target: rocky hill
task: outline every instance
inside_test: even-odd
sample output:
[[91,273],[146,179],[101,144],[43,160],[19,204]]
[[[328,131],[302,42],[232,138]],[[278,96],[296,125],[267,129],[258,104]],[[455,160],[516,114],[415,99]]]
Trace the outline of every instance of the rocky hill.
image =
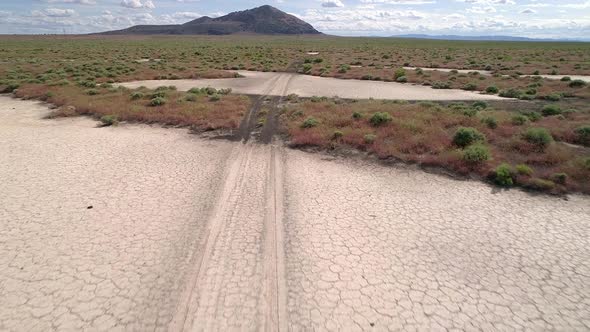
[[173,25],[139,25],[120,30],[103,32],[99,34],[108,35],[160,35],[164,34],[179,35],[223,35],[243,33],[266,34],[321,34],[309,24],[294,16],[268,5],[259,7],[247,10],[234,12],[224,16],[213,18],[205,16],[183,24]]

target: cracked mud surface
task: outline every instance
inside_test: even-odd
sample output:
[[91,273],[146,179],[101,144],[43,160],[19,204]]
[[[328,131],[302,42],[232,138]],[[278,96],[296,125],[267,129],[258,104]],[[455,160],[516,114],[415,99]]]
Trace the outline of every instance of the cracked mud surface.
[[588,197],[574,196],[569,201],[543,196],[532,196],[517,190],[493,194],[490,187],[473,181],[458,181],[430,174],[366,164],[355,165],[349,161],[322,161],[316,156],[290,150],[286,159],[285,200],[286,264],[289,320],[294,330],[314,329],[321,330],[403,330],[511,330],[515,329],[577,331],[590,330],[590,271],[589,236],[590,205]]
[[[248,71],[237,71],[244,77],[238,78],[212,79],[149,80],[120,83],[119,85],[129,88],[137,88],[141,86],[154,89],[159,86],[176,86],[178,90],[186,91],[194,87],[230,88],[236,93],[258,95],[286,96],[290,94],[296,94],[302,97],[322,96],[327,97],[337,96],[342,98],[365,99],[371,98],[382,99],[423,100],[511,100],[494,95],[483,94],[476,92],[453,89],[433,89],[428,86],[388,82],[333,78],[287,73],[260,72]],[[275,84],[276,79],[288,79],[289,83],[285,86],[280,84]]]
[[355,160],[331,159],[273,145],[202,140],[181,130],[132,125],[96,129],[96,122],[85,118],[40,120],[47,110],[42,104],[0,97],[0,331],[93,330],[197,330],[293,330],[553,330],[582,331],[590,329],[590,226],[590,197],[573,195],[568,201],[550,196],[535,196],[516,190],[494,193],[492,188],[480,182],[455,180],[415,170],[387,167]]

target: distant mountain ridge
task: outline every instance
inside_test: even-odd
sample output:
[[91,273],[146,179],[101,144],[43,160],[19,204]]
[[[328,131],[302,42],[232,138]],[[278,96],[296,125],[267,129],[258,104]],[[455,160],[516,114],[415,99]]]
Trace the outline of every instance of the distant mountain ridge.
[[313,26],[294,16],[286,13],[274,7],[268,5],[264,5],[259,7],[247,10],[234,12],[224,16],[213,18],[205,16],[183,24],[171,25],[139,25],[124,29],[99,33],[97,34],[106,35],[160,35],[164,34],[169,35],[224,35],[240,33],[271,34],[284,34],[288,35],[299,34],[322,34],[313,27]]
[[556,42],[560,41],[571,42],[579,42],[590,41],[590,39],[560,39],[538,38],[533,38],[513,36],[504,36],[500,35],[494,36],[472,36],[450,35],[437,35],[415,34],[404,34],[402,35],[395,35],[390,37],[397,38],[421,39],[444,40],[453,40],[476,41],[518,41],[541,42]]

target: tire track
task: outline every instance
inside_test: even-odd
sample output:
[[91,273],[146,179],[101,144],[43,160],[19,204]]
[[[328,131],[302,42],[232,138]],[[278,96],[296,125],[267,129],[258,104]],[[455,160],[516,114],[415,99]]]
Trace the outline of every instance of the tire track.
[[[256,144],[250,140],[252,120],[267,96],[260,96],[242,122],[239,136],[243,144],[237,144],[228,158],[224,183],[210,214],[205,239],[196,250],[191,261],[192,269],[170,325],[169,331],[202,330],[225,330],[229,329],[252,330],[285,331],[287,321],[282,217],[283,199],[282,146]],[[267,94],[276,89],[286,90],[290,80],[288,76],[280,76],[268,83]]]

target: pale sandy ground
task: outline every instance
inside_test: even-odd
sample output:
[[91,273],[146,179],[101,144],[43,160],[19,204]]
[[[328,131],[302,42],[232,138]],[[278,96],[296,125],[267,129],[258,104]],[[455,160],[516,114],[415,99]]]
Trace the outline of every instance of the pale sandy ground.
[[[483,75],[490,76],[494,74],[490,71],[473,69],[469,70],[462,69],[442,68],[434,68],[420,67],[422,70],[429,71],[433,71],[450,72],[455,70],[459,73],[467,74],[473,72],[477,72]],[[590,76],[582,75],[524,75],[522,76],[531,77],[538,76],[549,79],[555,80],[559,80],[565,77],[569,77],[573,80],[582,80],[590,83]],[[414,70],[418,68],[418,67],[404,67],[404,69],[409,70]],[[503,76],[508,76],[507,74]]]
[[568,201],[555,197],[531,195],[517,190],[499,192],[478,181],[459,181],[414,170],[380,166],[373,163],[338,159],[286,149],[279,144],[263,145],[202,140],[181,130],[132,125],[97,129],[90,119],[40,120],[48,110],[39,103],[0,98],[0,331],[93,330],[297,331],[308,330],[440,330],[456,328],[470,330],[543,330],[584,331],[590,329],[590,197],[572,195]]
[[[506,99],[493,95],[487,95],[469,91],[450,89],[433,89],[426,86],[388,82],[357,80],[350,80],[285,73],[239,71],[237,72],[245,77],[239,78],[211,79],[154,80],[138,81],[121,83],[120,85],[130,88],[136,88],[143,86],[150,88],[173,85],[183,92],[195,87],[231,88],[234,93],[261,95],[285,96],[293,93],[303,97],[319,96],[358,99],[366,99],[370,98],[381,99],[422,100],[493,100]],[[284,89],[282,84],[277,84],[277,80],[287,80],[286,89]]]

